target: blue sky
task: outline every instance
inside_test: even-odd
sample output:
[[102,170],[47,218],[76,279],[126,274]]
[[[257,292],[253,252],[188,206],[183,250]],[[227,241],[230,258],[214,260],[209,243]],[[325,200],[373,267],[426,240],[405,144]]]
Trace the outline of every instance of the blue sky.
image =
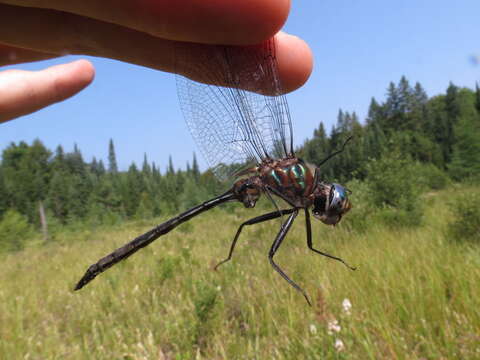
[[[476,66],[469,60],[472,55],[480,55],[480,0],[441,0],[363,1],[345,0],[329,1],[292,1],[292,11],[283,30],[304,38],[312,48],[315,57],[314,72],[305,86],[288,96],[294,124],[295,144],[300,145],[322,121],[328,130],[335,123],[338,109],[357,112],[362,120],[366,114],[371,96],[383,101],[389,81],[398,81],[403,74],[412,83],[419,81],[430,96],[444,92],[450,81],[460,86],[474,87],[476,81],[480,81],[480,66]],[[107,161],[108,139],[113,138],[120,168],[125,169],[134,161],[141,165],[144,153],[164,170],[171,154],[176,167],[184,167],[196,149],[180,112],[173,75],[111,60],[87,57],[96,67],[96,77],[93,84],[75,97],[27,116],[0,125],[0,149],[4,149],[8,144],[22,140],[29,142],[38,137],[52,151],[59,143],[69,152],[76,142],[88,162],[94,156]],[[33,70],[68,61],[77,57],[69,57],[60,59],[16,66],[18,68]],[[204,168],[206,163],[199,157],[200,165]]]

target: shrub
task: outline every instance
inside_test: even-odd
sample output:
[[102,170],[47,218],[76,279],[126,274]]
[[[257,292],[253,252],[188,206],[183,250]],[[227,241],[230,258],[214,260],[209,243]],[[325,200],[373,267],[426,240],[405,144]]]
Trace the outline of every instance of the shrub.
[[386,224],[398,226],[404,226],[420,225],[423,214],[423,209],[420,198],[423,187],[417,172],[418,166],[409,157],[402,154],[398,151],[393,151],[384,155],[379,159],[371,160],[366,167],[366,171],[367,175],[366,180],[368,186],[369,198],[373,206],[377,208],[380,212],[380,218],[384,220]]
[[0,223],[0,252],[15,251],[23,249],[26,241],[33,235],[32,227],[24,216],[13,210],[9,210],[4,213],[4,215]]
[[440,190],[446,187],[452,183],[448,175],[443,171],[434,165],[432,164],[422,164],[418,163],[415,168],[417,174],[417,178],[420,184],[429,190]]
[[460,197],[450,205],[453,215],[453,219],[448,226],[448,234],[449,238],[455,241],[460,242],[468,241],[469,242],[480,242],[480,194],[476,193],[469,193]]
[[356,179],[350,181],[346,184],[346,188],[353,192],[348,196],[352,204],[352,210],[346,214],[344,218],[342,218],[341,225],[351,230],[363,232],[363,231],[367,230],[369,222],[371,221],[370,217],[375,210],[371,203],[369,195],[370,191],[367,183]]

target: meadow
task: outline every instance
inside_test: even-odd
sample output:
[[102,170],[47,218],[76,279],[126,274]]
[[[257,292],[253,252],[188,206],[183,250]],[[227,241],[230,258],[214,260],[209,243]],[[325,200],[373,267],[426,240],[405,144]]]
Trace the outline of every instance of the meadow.
[[0,255],[0,357],[5,359],[480,359],[480,250],[478,245],[450,241],[446,226],[452,218],[450,201],[463,193],[480,192],[478,188],[453,187],[424,195],[425,216],[421,227],[395,228],[371,222],[364,231],[354,231],[342,223],[333,229],[315,221],[313,230],[315,247],[340,257],[359,268],[353,272],[340,263],[315,254],[307,248],[303,214],[299,215],[291,232],[277,254],[276,261],[312,298],[313,308],[270,267],[267,254],[279,225],[278,220],[245,228],[232,260],[214,271],[214,264],[225,258],[238,225],[243,221],[261,213],[263,209],[245,210],[240,205],[223,210],[214,210],[180,227],[130,258],[103,273],[81,291],[74,292],[73,288],[88,266],[154,225],[151,221],[128,222],[116,227],[63,232],[50,244],[34,244],[19,252]]

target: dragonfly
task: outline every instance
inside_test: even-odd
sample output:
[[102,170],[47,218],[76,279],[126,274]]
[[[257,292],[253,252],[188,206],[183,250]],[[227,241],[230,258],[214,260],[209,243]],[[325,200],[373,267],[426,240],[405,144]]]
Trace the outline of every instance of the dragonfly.
[[[306,292],[287,275],[274,261],[274,257],[287,235],[299,213],[304,212],[308,248],[314,252],[342,263],[351,269],[356,270],[340,258],[319,250],[313,247],[310,210],[315,218],[328,225],[336,225],[352,207],[348,189],[337,183],[328,182],[321,178],[320,166],[334,156],[342,152],[350,138],[346,140],[341,149],[329,155],[319,164],[310,164],[295,155],[293,143],[293,129],[289,107],[283,90],[278,70],[275,42],[273,38],[259,45],[242,47],[228,46],[213,46],[204,51],[200,46],[195,50],[196,62],[186,61],[191,55],[192,49],[185,46],[176,49],[176,72],[183,75],[176,76],[178,96],[183,114],[190,131],[208,165],[219,179],[225,181],[234,179],[229,190],[162,223],[119,248],[89,267],[74,289],[81,289],[98,275],[119,262],[124,260],[183,223],[221,204],[229,202],[239,202],[246,208],[253,208],[263,194],[272,202],[275,210],[243,222],[239,227],[231,243],[227,258],[216,265],[215,269],[231,259],[237,242],[244,227],[279,219],[281,225],[268,253],[269,262],[275,271],[304,296],[310,306],[311,302]],[[287,205],[279,206],[278,200]]]

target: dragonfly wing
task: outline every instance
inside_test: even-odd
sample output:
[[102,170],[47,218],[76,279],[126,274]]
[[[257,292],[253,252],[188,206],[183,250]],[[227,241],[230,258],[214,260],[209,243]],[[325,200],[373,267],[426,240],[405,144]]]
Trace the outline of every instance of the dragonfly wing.
[[[191,51],[191,47],[179,46],[176,52],[177,73],[188,74],[189,78],[177,75],[177,91],[184,117],[192,135],[208,164],[219,179],[224,180],[231,176],[240,169],[268,158],[284,157],[293,153],[292,144],[292,127],[288,104],[284,95],[278,74],[274,39],[259,45],[244,47],[221,46],[199,47],[195,57],[197,61],[193,64],[181,60],[189,58],[185,52]],[[205,83],[194,82],[190,78],[200,80]]]

